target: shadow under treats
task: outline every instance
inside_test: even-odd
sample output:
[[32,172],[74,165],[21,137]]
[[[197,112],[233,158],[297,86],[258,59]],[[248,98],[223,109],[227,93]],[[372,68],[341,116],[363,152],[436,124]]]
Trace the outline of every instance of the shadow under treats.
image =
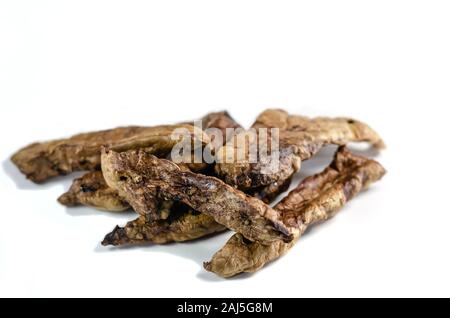
[[224,245],[232,234],[231,232],[224,232],[226,233],[217,234],[198,239],[194,241],[179,243],[173,243],[160,245],[149,243],[117,247],[111,246],[102,246],[99,242],[94,250],[97,253],[117,253],[129,251],[137,251],[149,253],[166,253],[187,259],[192,261],[199,266],[200,270],[196,276],[203,280],[215,282],[219,281],[223,281],[223,279],[212,273],[207,272],[203,267],[203,263],[210,260],[215,253]]
[[10,158],[8,158],[2,162],[2,167],[5,173],[9,178],[13,180],[16,185],[17,188],[24,190],[34,190],[43,189],[45,186],[35,184],[26,178],[13,163]]
[[126,211],[118,212],[104,211],[90,207],[81,205],[79,206],[75,206],[65,207],[65,211],[68,215],[76,217],[83,216],[97,216],[101,215],[110,218],[114,218],[120,221],[127,222],[132,220],[136,218],[137,214],[131,209]]
[[55,177],[43,183],[39,184],[33,182],[27,179],[25,175],[20,172],[20,171],[8,157],[2,163],[2,167],[5,173],[15,184],[18,189],[25,190],[46,190],[51,188],[57,185],[62,185],[67,188],[71,184],[74,179],[80,177],[84,172],[76,172],[70,175],[62,176]]

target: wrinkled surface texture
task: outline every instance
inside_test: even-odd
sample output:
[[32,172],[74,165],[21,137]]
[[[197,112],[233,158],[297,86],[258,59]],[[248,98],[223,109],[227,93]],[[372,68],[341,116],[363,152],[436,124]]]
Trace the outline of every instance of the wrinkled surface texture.
[[227,134],[227,129],[237,129],[243,127],[238,123],[230,116],[228,112],[223,111],[221,112],[209,113],[202,118],[202,128],[204,129],[215,128],[219,130],[222,134],[224,142],[233,135]]
[[[119,196],[118,192],[107,185],[104,179],[101,171],[97,171],[86,173],[82,178],[75,179],[70,189],[58,199],[60,203],[67,206],[86,205],[102,210],[116,212],[124,211],[130,208],[129,204],[125,202],[125,200]],[[206,114],[202,119],[202,129],[216,128],[225,133],[227,128],[239,128],[240,126],[226,111]],[[178,164],[181,169],[199,172],[205,171],[209,165],[201,164]]]
[[[130,222],[124,227],[117,227],[109,234],[104,238],[103,245],[121,245],[138,244],[146,242],[150,242],[158,244],[163,244],[173,242],[180,242],[197,239],[208,235],[226,230],[226,228],[218,223],[210,216],[193,211],[186,206],[172,201],[165,201],[163,205],[166,207],[168,219],[148,222],[146,217],[142,217]],[[237,129],[241,127],[227,112],[223,112],[209,113],[201,119],[202,123],[202,129],[217,128],[225,137],[229,128]],[[186,171],[191,170],[197,172],[206,170],[209,165],[201,164],[177,164],[181,169]],[[161,211],[158,215],[164,215]],[[110,189],[117,194],[117,191]]]
[[[97,171],[87,173],[80,178],[75,179],[69,191],[60,196],[58,200],[61,204],[68,206],[84,205],[93,207],[101,210],[113,212],[120,212],[130,209],[130,205],[126,201],[126,199],[119,195],[118,191],[110,187],[106,182],[101,171]],[[154,206],[157,212],[157,219],[166,219],[170,213],[173,207],[173,202],[169,201],[163,201],[155,199]],[[190,171],[187,167],[181,164],[180,169],[186,171]]]
[[194,138],[201,139],[203,144],[209,142],[209,138],[190,125],[169,125],[165,126],[145,127],[123,127],[110,130],[80,134],[70,138],[40,143],[34,143],[20,150],[11,158],[15,165],[32,181],[39,183],[56,176],[69,174],[74,171],[85,170],[91,171],[100,169],[100,158],[102,146],[106,146],[116,151],[125,151],[131,149],[145,148],[150,153],[161,156],[170,152],[174,145],[178,143],[182,137],[179,139],[172,140],[171,135],[176,128],[183,128],[188,130]]
[[[117,246],[147,243],[162,244],[192,240],[230,229],[238,232],[204,265],[205,269],[223,277],[231,277],[244,272],[255,272],[291,249],[310,225],[324,221],[336,214],[342,206],[360,192],[385,174],[384,168],[377,162],[351,153],[344,146],[350,142],[367,142],[379,150],[385,145],[377,133],[364,123],[350,118],[311,118],[291,115],[280,109],[268,109],[259,115],[250,130],[245,130],[226,112],[209,113],[201,119],[201,128],[197,121],[164,126],[146,127],[133,126],[76,135],[70,138],[32,144],[18,151],[10,160],[32,181],[40,183],[57,176],[81,170],[90,172],[75,180],[69,190],[57,200],[66,206],[85,205],[102,210],[118,212],[132,208],[141,216],[122,227],[117,227],[103,239],[102,244]],[[331,165],[322,172],[305,179],[279,203],[273,209],[266,204],[288,188],[295,173],[300,170],[302,161],[310,159],[323,147],[330,144],[340,146]]]
[[[107,235],[103,241],[104,245],[119,245],[134,244],[148,242],[159,244],[192,240],[218,232],[226,230],[226,228],[214,221],[212,217],[197,213],[191,210],[186,206],[181,204],[176,204],[172,201],[162,201],[158,203],[158,213],[160,220],[152,222],[146,222],[146,217],[141,217],[129,223],[123,228],[116,227],[113,232]],[[89,172],[80,178],[75,180],[69,191],[61,196],[58,200],[64,205],[71,206],[82,204],[106,211],[119,212],[130,209],[130,205],[121,198],[116,190],[109,187],[104,179],[101,171]]]
[[105,151],[102,156],[102,168],[105,179],[109,186],[117,190],[132,206],[141,215],[151,215],[155,209],[153,205],[155,197],[161,200],[171,200],[180,201],[188,205],[197,211],[211,216],[219,223],[237,232],[241,233],[250,240],[256,241],[267,244],[279,240],[290,241],[294,238],[291,232],[281,221],[279,213],[268,206],[258,199],[250,197],[228,185],[216,178],[189,172],[181,171],[177,165],[167,160],[159,159],[143,151],[130,151],[122,153],[111,151]]
[[[146,243],[164,244],[174,242],[182,242],[197,239],[212,234],[226,230],[226,228],[218,223],[210,216],[189,210],[188,212],[180,213],[174,217],[173,213],[168,219],[148,222],[145,217],[141,216],[135,220],[130,222],[124,228],[117,227],[105,237],[102,243],[104,245],[112,245],[116,246]],[[182,210],[181,207],[178,211]]]
[[295,233],[295,238],[291,243],[277,242],[268,245],[264,245],[246,240],[241,234],[235,234],[220,251],[215,254],[210,262],[205,263],[205,268],[223,277],[231,277],[243,272],[254,272],[262,268],[265,264],[278,258],[288,251],[292,247],[309,225],[326,220],[334,215],[348,201],[373,182],[379,180],[385,173],[384,168],[377,162],[353,154],[341,147],[336,154],[334,160],[329,167],[322,172],[306,179],[274,208],[281,213],[285,225],[294,226],[299,230]]
[[104,179],[101,171],[96,171],[87,173],[80,178],[75,179],[69,191],[60,196],[58,200],[61,204],[68,206],[84,205],[93,207],[102,210],[114,212],[121,212],[130,209],[130,205],[121,197],[119,195],[117,191],[109,187]]
[[[241,125],[234,120],[225,110],[220,112],[215,112],[209,113],[200,119],[201,121],[201,127],[205,132],[208,136],[211,143],[210,145],[210,151],[214,154],[217,149],[225,144],[229,138],[230,138],[234,135],[230,133],[227,133],[227,129],[242,129]],[[185,163],[184,165],[194,172],[199,172],[208,174],[212,174],[211,173],[214,167],[204,162],[203,158],[200,158],[202,162],[196,164],[192,159],[190,163]],[[222,135],[220,140],[216,140],[216,132]],[[189,122],[185,124],[197,124],[194,122]],[[166,159],[172,160],[171,155]],[[180,166],[181,163],[176,163]]]
[[294,173],[299,170],[301,161],[309,159],[325,145],[329,144],[344,145],[350,142],[368,142],[377,148],[384,148],[384,143],[378,134],[367,125],[359,121],[348,118],[327,118],[323,117],[313,118],[291,115],[282,110],[274,109],[269,109],[260,114],[252,127],[258,132],[260,128],[279,128],[279,153],[280,165],[276,167],[273,160],[264,161],[258,160],[257,164],[243,160],[229,163],[223,161],[227,154],[232,153],[238,149],[235,143],[229,142],[219,151],[217,156],[222,162],[216,165],[216,173],[227,183],[244,191],[253,190],[262,192],[265,197],[271,197],[278,192],[278,187],[287,187]]

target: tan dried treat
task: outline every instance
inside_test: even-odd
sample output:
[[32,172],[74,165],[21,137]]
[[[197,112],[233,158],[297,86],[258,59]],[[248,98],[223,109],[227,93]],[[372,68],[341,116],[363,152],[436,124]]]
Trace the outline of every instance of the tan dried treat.
[[234,134],[227,134],[227,129],[232,129],[237,130],[243,127],[233,119],[229,114],[229,113],[225,111],[217,112],[206,114],[202,119],[202,129],[205,130],[211,128],[216,128],[220,130],[222,134],[223,138],[223,142],[226,142]]
[[[62,204],[67,206],[84,205],[90,206],[102,210],[117,212],[124,211],[130,208],[129,204],[122,198],[118,195],[117,191],[112,189],[106,184],[101,171],[90,172],[79,178],[74,181],[69,191],[62,195],[58,200]],[[241,126],[231,118],[227,112],[219,112],[206,115],[202,120],[203,129],[216,128],[225,133],[227,128],[237,128]],[[207,164],[187,164],[181,163],[177,165],[183,170],[191,170],[195,172],[202,172],[209,167]],[[161,206],[159,211],[161,216],[167,216],[170,211],[169,202],[162,203],[165,207]]]
[[321,173],[317,174],[306,179],[274,208],[280,212],[286,225],[291,227],[295,226],[298,230],[293,241],[289,243],[275,242],[269,245],[264,245],[246,240],[241,234],[234,235],[220,251],[215,254],[210,262],[204,264],[205,269],[223,277],[231,277],[243,272],[255,272],[268,263],[280,257],[290,249],[305,231],[309,225],[326,220],[335,215],[344,204],[372,183],[380,179],[385,173],[384,169],[378,162],[352,154],[341,146],[336,154],[333,163]]
[[58,200],[62,205],[71,206],[84,205],[93,207],[101,210],[115,212],[121,212],[130,209],[130,205],[125,200],[119,196],[118,192],[109,187],[104,179],[101,171],[97,171],[93,172],[90,172],[75,180],[69,190],[69,191],[60,196]]
[[[273,157],[268,157],[266,161],[260,159],[255,163],[250,162],[248,154],[241,161],[224,162],[227,154],[238,152],[239,147],[234,143],[230,142],[219,150],[217,157],[222,162],[216,165],[216,173],[227,183],[245,191],[263,192],[266,197],[270,197],[279,192],[278,188],[288,186],[293,175],[300,169],[301,161],[309,159],[325,145],[331,144],[344,145],[350,142],[368,142],[377,148],[384,148],[384,143],[377,133],[364,123],[348,118],[327,118],[323,117],[313,118],[291,115],[282,110],[270,109],[263,112],[257,119],[252,128],[257,130],[261,128],[279,128],[279,152],[273,152]],[[244,155],[248,152],[249,146],[245,144]],[[250,145],[258,140],[251,140]],[[258,138],[257,134],[252,138]]]
[[190,172],[182,172],[177,165],[167,160],[157,158],[143,151],[131,151],[120,153],[105,150],[102,156],[102,167],[104,176],[109,186],[119,191],[120,195],[124,197],[136,211],[142,215],[151,216],[154,210],[152,203],[155,197],[161,200],[171,200],[180,201],[197,211],[211,216],[219,223],[242,234],[249,239],[267,244],[278,240],[291,241],[293,237],[290,229],[281,222],[279,213],[257,199],[250,197],[228,185],[216,178]]
[[[304,148],[302,141],[307,138],[307,134],[302,134],[303,131],[313,136],[310,141],[317,143],[344,145],[351,141],[368,142],[378,149],[384,149],[385,145],[382,139],[374,130],[364,123],[351,118],[340,117],[336,118],[320,117],[312,118],[296,115],[291,115],[285,111],[280,109],[268,109],[259,115],[252,127],[255,128],[278,128],[289,136],[295,140],[289,144],[299,145]],[[315,153],[306,151],[308,149],[299,149],[303,161],[309,158]]]
[[[201,127],[210,138],[211,143],[208,147],[212,147],[211,152],[213,155],[217,149],[225,144],[228,139],[232,137],[237,129],[242,129],[242,126],[238,123],[225,111],[215,112],[209,113],[200,119],[201,123]],[[191,171],[196,172],[211,174],[213,173],[213,167],[205,162],[203,156],[201,159],[202,162],[198,163],[194,163],[194,154],[192,154],[190,163],[184,163]],[[216,133],[220,134],[220,140],[216,140]],[[197,124],[194,122],[188,122],[188,124]],[[167,159],[172,160],[170,155]]]
[[201,140],[200,144],[203,146],[209,143],[209,137],[204,134],[193,126],[189,125],[166,125],[168,126],[145,127],[123,127],[110,130],[80,134],[70,138],[29,145],[13,155],[12,160],[25,175],[31,180],[38,183],[59,175],[65,175],[78,170],[86,170],[91,171],[100,169],[100,163],[101,147],[106,146],[116,151],[125,151],[131,149],[145,148],[149,153],[164,156],[170,152],[175,144],[179,143],[185,136],[180,135],[178,139],[172,139],[171,135],[175,129],[179,128],[184,129],[190,133],[192,137]]
[[[58,198],[58,202],[66,206],[71,206],[86,205],[100,210],[112,212],[120,212],[125,211],[131,208],[124,198],[120,197],[117,191],[109,187],[106,182],[101,171],[95,171],[93,172],[89,172],[81,177],[74,180],[69,190]],[[159,213],[164,220],[170,211],[170,202],[164,202],[160,204]],[[186,165],[179,164],[181,170],[189,171]]]
[[144,216],[141,216],[135,220],[130,222],[124,227],[116,227],[112,232],[105,236],[102,245],[112,245],[116,246],[146,243],[165,244],[173,242],[183,242],[193,240],[226,230],[226,228],[218,223],[211,217],[207,215],[198,213],[191,210],[184,212],[183,207],[177,206],[178,213],[172,213],[168,219],[164,220],[159,220],[152,222],[148,222]]

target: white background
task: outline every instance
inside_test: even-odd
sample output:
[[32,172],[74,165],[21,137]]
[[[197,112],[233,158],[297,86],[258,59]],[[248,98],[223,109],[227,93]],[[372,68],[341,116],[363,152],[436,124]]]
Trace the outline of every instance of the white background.
[[[235,297],[312,296],[450,296],[450,229],[448,151],[450,90],[450,3],[446,1],[194,1],[1,1],[0,6],[0,90],[1,128],[0,296],[127,296],[164,297],[231,296]],[[9,161],[10,154],[31,142],[67,136],[79,132],[132,124],[153,125],[197,118],[212,110],[226,109],[247,127],[261,110],[268,107],[279,107],[304,115],[351,116],[370,123],[384,138],[389,148],[376,158],[390,171],[385,178],[346,206],[336,218],[309,231],[288,255],[254,275],[228,280],[220,279],[202,269],[202,263],[224,244],[230,234],[186,244],[118,249],[103,248],[97,243],[117,224],[122,225],[135,216],[131,213],[118,215],[83,208],[67,209],[56,202],[56,198],[67,189],[73,177],[61,178],[39,187],[26,180]],[[316,160],[306,163],[301,177],[319,170],[330,160],[331,151],[323,151]]]

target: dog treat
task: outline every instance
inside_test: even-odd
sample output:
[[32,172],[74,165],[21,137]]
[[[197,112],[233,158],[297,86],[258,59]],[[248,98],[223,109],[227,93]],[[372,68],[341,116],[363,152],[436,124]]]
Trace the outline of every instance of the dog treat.
[[62,205],[71,206],[84,205],[93,207],[101,210],[115,212],[121,212],[130,209],[130,205],[125,200],[119,196],[118,192],[109,187],[104,179],[101,171],[96,171],[94,172],[89,172],[82,176],[81,178],[75,179],[69,191],[60,196],[58,200]]
[[223,143],[225,143],[228,139],[232,137],[232,135],[227,134],[227,129],[239,129],[243,127],[238,123],[230,116],[228,112],[224,111],[220,112],[210,113],[206,115],[202,118],[202,128],[205,130],[211,128],[216,128],[220,130],[222,134],[223,138]]
[[[225,144],[229,138],[230,138],[234,135],[226,130],[231,129],[231,133],[236,129],[242,129],[242,126],[235,121],[225,110],[220,112],[215,112],[209,113],[200,119],[201,127],[210,138],[210,144],[208,145],[212,154],[214,154],[217,149]],[[214,174],[214,166],[203,161],[201,157],[201,163],[194,163],[194,154],[191,154],[191,163],[183,163],[192,171],[210,175]],[[215,140],[217,132],[220,136],[220,140]],[[186,122],[185,124],[196,124],[196,122]],[[172,160],[171,154],[165,159]]]
[[[122,212],[131,208],[124,198],[119,195],[118,191],[115,190],[108,186],[101,171],[96,171],[94,172],[90,172],[79,178],[74,181],[69,191],[60,196],[57,200],[62,204],[68,206],[86,205],[100,210],[112,212]],[[155,200],[154,205],[157,219],[166,219],[171,212],[173,203],[172,201],[163,201]],[[186,169],[183,165],[183,169]]]
[[[183,242],[193,240],[227,230],[224,226],[219,224],[210,216],[196,212],[177,202],[177,207],[173,208],[169,218],[165,220],[160,220],[148,222],[144,216],[140,216],[135,220],[130,222],[123,228],[117,226],[111,233],[107,234],[102,242],[104,246],[109,245],[118,246],[134,244],[150,243],[159,244],[165,244],[173,242]],[[176,209],[176,213],[172,212]]]
[[40,143],[35,143],[24,148],[11,157],[12,160],[25,175],[31,180],[38,183],[59,175],[65,175],[78,170],[86,170],[91,171],[100,169],[100,163],[101,147],[106,146],[116,151],[125,151],[131,149],[136,149],[145,148],[149,152],[159,156],[167,154],[172,150],[173,146],[180,142],[184,137],[180,135],[179,139],[172,140],[171,135],[175,129],[180,128],[186,129],[190,133],[192,138],[200,139],[202,146],[209,143],[209,138],[199,130],[190,125],[169,125],[167,126],[143,127],[124,127],[103,131],[79,134],[68,139],[64,139]]
[[[112,212],[122,212],[131,208],[124,198],[119,195],[117,191],[108,186],[101,171],[94,171],[87,173],[81,177],[74,180],[69,190],[58,198],[58,202],[63,205],[71,207],[71,206],[86,205],[100,210]],[[159,205],[158,211],[159,211],[158,215],[163,218],[170,212],[170,206],[169,202],[164,202]],[[189,171],[189,168],[183,164],[179,164],[180,169],[183,170]],[[159,204],[156,202],[155,206]]]
[[[117,212],[133,209],[139,216],[122,227],[117,226],[105,236],[102,245],[163,244],[194,240],[230,229],[236,232],[222,248],[204,265],[205,269],[225,278],[244,273],[256,272],[268,263],[279,258],[293,247],[310,225],[324,221],[332,217],[350,200],[362,190],[383,177],[385,170],[378,162],[352,153],[344,146],[351,142],[367,142],[379,150],[385,145],[377,133],[364,123],[348,118],[307,117],[291,115],[280,109],[268,109],[259,115],[250,129],[244,130],[226,111],[209,113],[200,120],[171,125],[148,127],[129,126],[108,130],[78,134],[70,138],[32,144],[20,150],[10,158],[27,178],[36,183],[41,183],[51,178],[77,171],[87,171],[84,175],[74,180],[69,190],[58,198],[59,203],[68,206],[85,205],[101,210]],[[311,158],[323,147],[331,144],[339,146],[332,163],[323,171],[305,179],[273,208],[267,205],[288,188],[295,173],[299,171],[303,161]]]
[[[240,169],[242,166],[238,164],[232,169],[237,168],[233,173],[236,173],[241,176],[250,177],[254,185],[249,189],[242,190],[247,193],[258,198],[266,203],[270,203],[281,193],[287,190],[291,184],[292,178],[296,172],[300,170],[301,164],[301,159],[293,153],[291,148],[281,148],[279,152],[279,158],[274,158],[268,157],[266,162],[261,161],[255,164],[250,164],[250,173],[241,174]],[[265,172],[265,168],[273,166],[273,160],[278,160],[278,169]]]
[[[96,171],[87,173],[83,176],[75,180],[68,192],[60,196],[58,200],[61,204],[68,206],[84,205],[93,207],[102,210],[114,212],[119,212],[127,210],[131,207],[118,195],[117,191],[112,189],[106,184],[101,171]],[[224,112],[210,113],[202,118],[203,129],[216,128],[220,130],[225,135],[227,128],[237,128],[241,127],[227,112],[223,111]],[[199,164],[187,163],[188,164],[181,163],[177,165],[182,169],[191,170],[195,172],[202,172],[208,169],[208,165],[204,163]]]
[[[170,200],[181,201],[197,211],[211,216],[219,223],[237,232],[241,233],[246,237],[251,240],[266,244],[279,240],[290,242],[293,238],[293,233],[281,222],[279,213],[256,198],[250,197],[226,184],[217,178],[194,173],[181,171],[179,167],[171,161],[160,159],[143,151],[131,151],[120,153],[105,149],[102,155],[102,169],[107,184],[118,191],[136,211],[142,215],[151,216],[154,210],[153,202],[155,197],[161,200]],[[147,222],[153,219],[147,217]]]
[[[222,161],[216,165],[216,171],[219,177],[227,183],[245,191],[253,190],[266,193],[266,197],[270,197],[272,193],[276,193],[279,186],[289,185],[292,175],[300,169],[301,161],[309,159],[325,145],[331,144],[344,145],[350,142],[368,142],[377,148],[384,148],[384,143],[377,133],[364,123],[348,118],[327,118],[323,117],[313,118],[291,115],[282,110],[270,109],[260,114],[252,127],[258,131],[259,128],[279,128],[279,152],[275,152],[275,157],[268,156],[268,160],[264,161],[260,160],[256,163],[249,162],[248,156],[243,158],[244,160],[233,162],[223,162],[227,154],[238,152],[237,143],[229,142],[219,150],[217,158]],[[275,161],[279,161],[279,166],[275,169]]]
[[380,179],[385,173],[384,168],[377,162],[352,154],[342,146],[336,154],[334,160],[330,166],[321,173],[307,178],[274,208],[281,213],[284,222],[287,226],[299,228],[293,241],[289,243],[279,241],[268,245],[264,245],[246,240],[241,234],[235,234],[221,250],[215,254],[210,262],[204,264],[204,268],[223,277],[231,277],[243,272],[255,272],[268,263],[280,257],[290,249],[310,225],[326,220],[335,215],[344,204],[372,183]]

